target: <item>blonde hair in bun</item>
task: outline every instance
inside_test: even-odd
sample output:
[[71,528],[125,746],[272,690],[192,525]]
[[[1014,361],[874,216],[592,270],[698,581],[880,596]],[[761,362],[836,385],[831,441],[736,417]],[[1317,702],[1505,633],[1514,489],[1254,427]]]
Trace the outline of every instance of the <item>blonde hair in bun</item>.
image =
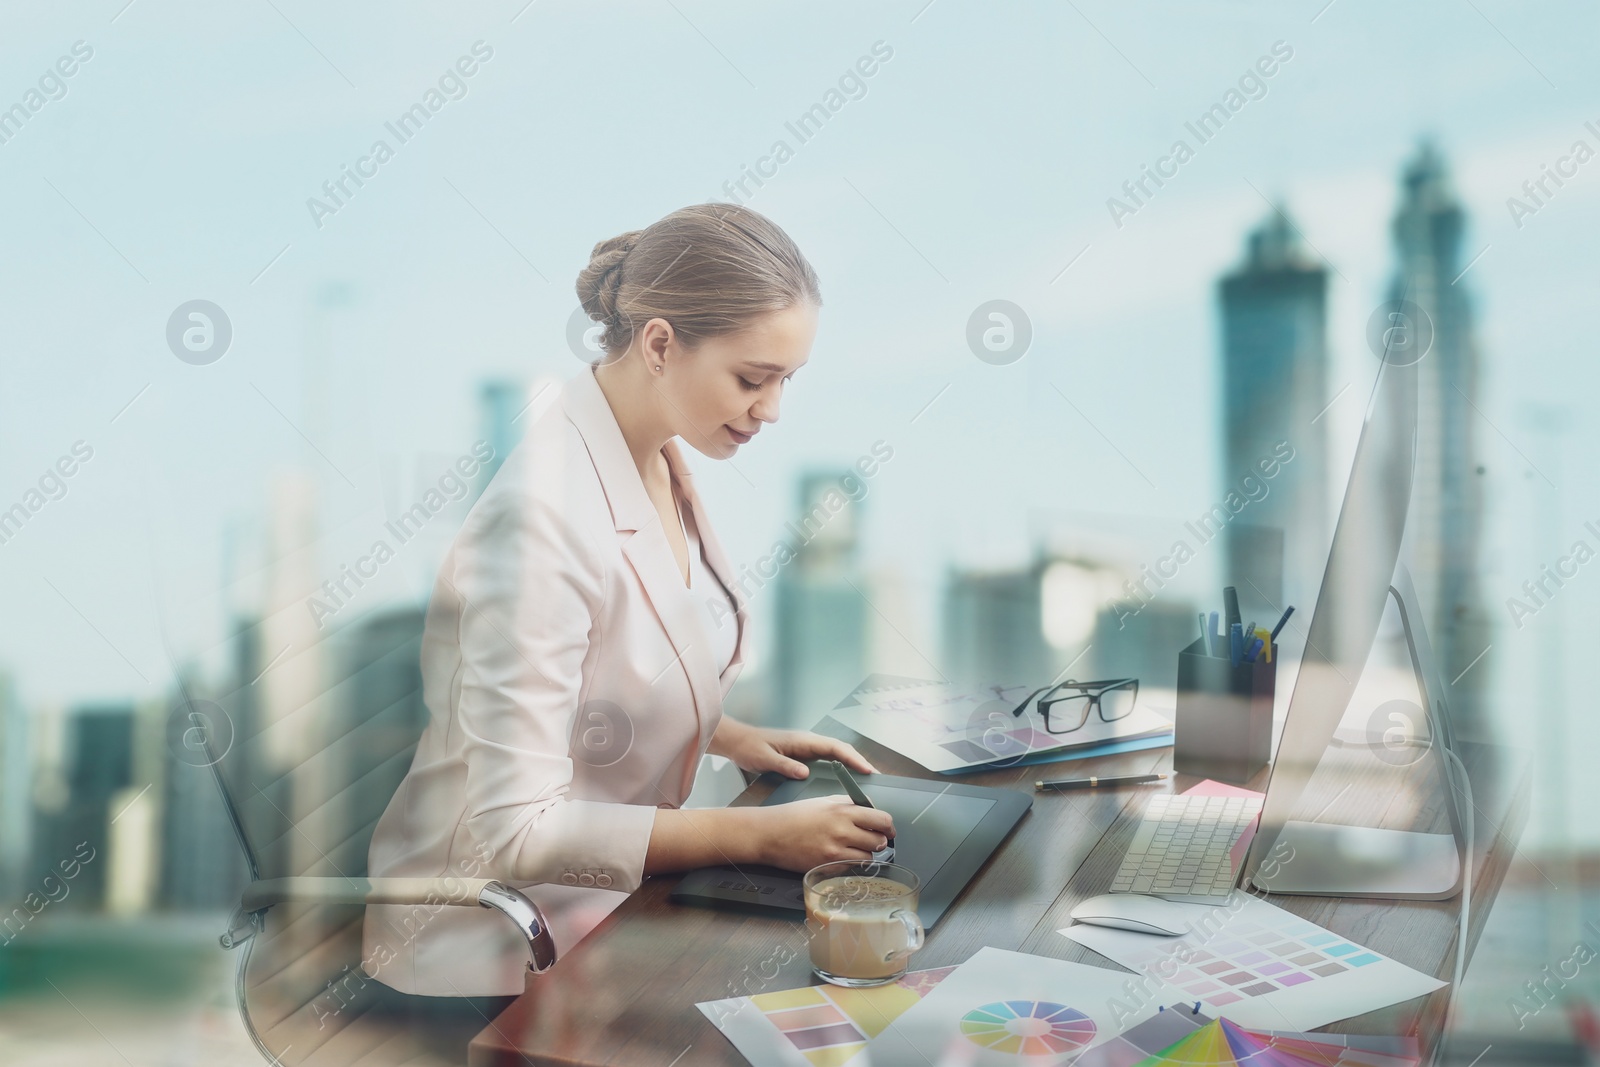
[[678,340],[691,350],[707,338],[744,329],[754,317],[805,302],[821,307],[817,275],[788,235],[770,219],[740,204],[710,203],[680,208],[642,230],[630,231],[595,244],[589,264],[577,275],[576,292],[588,317],[606,326],[599,342],[609,356],[616,357],[630,348],[636,327],[658,317],[669,321]]

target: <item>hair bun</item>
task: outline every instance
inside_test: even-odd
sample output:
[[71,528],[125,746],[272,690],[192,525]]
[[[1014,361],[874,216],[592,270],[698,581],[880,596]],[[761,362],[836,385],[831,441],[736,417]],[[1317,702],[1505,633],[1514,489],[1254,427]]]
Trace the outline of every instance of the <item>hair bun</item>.
[[760,316],[804,303],[817,307],[822,303],[815,273],[788,235],[769,219],[748,208],[732,203],[705,203],[678,209],[641,230],[628,231],[594,245],[589,262],[578,272],[575,288],[585,315],[605,326],[597,342],[609,361],[621,358],[632,349],[637,327],[658,319],[669,325],[672,339],[689,352],[710,338],[746,328]]
[[643,231],[630,231],[594,245],[589,264],[579,273],[576,288],[582,306],[591,319],[613,327],[618,322],[618,298],[623,280],[626,257],[638,242]]

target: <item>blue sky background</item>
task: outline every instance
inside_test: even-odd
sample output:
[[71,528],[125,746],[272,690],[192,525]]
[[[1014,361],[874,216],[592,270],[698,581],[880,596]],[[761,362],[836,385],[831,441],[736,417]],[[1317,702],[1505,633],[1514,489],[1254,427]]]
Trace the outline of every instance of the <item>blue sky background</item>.
[[[679,0],[604,5],[517,0],[473,5],[107,2],[9,6],[0,23],[0,107],[10,106],[81,39],[95,54],[1,151],[0,509],[82,438],[95,455],[0,553],[0,663],[35,707],[158,694],[171,682],[156,621],[163,613],[178,648],[216,667],[228,605],[253,603],[249,580],[225,588],[224,575],[258,568],[272,472],[300,468],[318,481],[317,565],[324,577],[369,546],[396,505],[408,504],[480,435],[476,388],[488,376],[569,376],[582,368],[565,343],[575,279],[595,242],[721,192],[859,59],[881,40],[894,54],[748,203],[789,230],[819,271],[825,304],[811,363],[788,387],[781,421],[728,465],[691,454],[722,540],[735,560],[754,562],[781,532],[802,468],[851,463],[881,438],[896,449],[864,502],[865,555],[908,576],[929,655],[943,566],[1022,561],[1047,512],[1087,499],[1109,515],[1189,517],[1219,497],[1217,284],[1275,198],[1330,264],[1331,394],[1354,383],[1329,413],[1337,495],[1375,368],[1363,332],[1394,268],[1389,230],[1401,167],[1423,135],[1437,140],[1469,217],[1465,258],[1489,248],[1460,282],[1473,292],[1484,360],[1478,438],[1490,490],[1483,579],[1497,619],[1496,675],[1506,733],[1548,750],[1585,751],[1597,739],[1586,708],[1600,562],[1518,631],[1503,606],[1520,586],[1596,521],[1593,325],[1600,160],[1592,161],[1519,229],[1505,202],[1581,137],[1600,150],[1593,7],[1480,0],[1392,5],[1373,2],[976,4],[951,0],[758,6]],[[1138,214],[1115,227],[1105,204],[1279,40],[1295,54]],[[494,52],[452,100],[319,230],[305,204],[480,39]],[[1031,316],[1035,340],[1022,361],[1000,368],[976,360],[963,340],[970,312],[995,297],[1015,301]],[[201,368],[178,361],[163,338],[173,308],[198,297],[223,306],[235,333],[225,358]],[[443,540],[398,559],[364,605],[425,595]]]

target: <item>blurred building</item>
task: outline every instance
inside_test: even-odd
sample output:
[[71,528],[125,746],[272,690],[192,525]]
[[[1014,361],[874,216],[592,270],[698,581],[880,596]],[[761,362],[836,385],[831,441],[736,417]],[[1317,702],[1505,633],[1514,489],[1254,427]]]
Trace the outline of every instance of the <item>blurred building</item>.
[[1444,161],[1432,145],[1425,142],[1404,169],[1401,205],[1391,225],[1399,263],[1388,297],[1417,304],[1431,324],[1432,344],[1420,361],[1417,461],[1408,528],[1412,570],[1444,682],[1451,685],[1451,709],[1467,736],[1488,734],[1490,717],[1486,708],[1491,678],[1489,615],[1478,578],[1484,505],[1483,474],[1477,451],[1480,362],[1470,300],[1460,277],[1466,266],[1461,247],[1465,216],[1451,189]]
[[[262,813],[299,829],[323,803],[313,777],[320,765],[314,761],[321,744],[319,696],[327,685],[323,667],[322,630],[304,601],[317,587],[318,483],[306,470],[291,468],[277,472],[271,481],[263,605],[258,622],[244,638],[254,644],[256,674],[238,679],[240,687],[250,686],[258,728],[249,746],[250,769],[271,811]],[[267,865],[267,876],[325,873],[325,864],[312,839],[298,830],[272,839],[283,866]]]
[[1145,688],[1175,686],[1178,652],[1196,637],[1195,609],[1192,600],[1173,594],[1156,597],[1132,610],[1126,601],[1116,600],[1116,592],[1135,569],[1121,563],[1040,549],[1028,565],[1011,569],[947,570],[944,594],[944,662],[950,679],[962,685],[995,683],[1040,686],[1070,678],[1083,681],[1120,677],[1137,677]]
[[858,559],[859,500],[851,500],[842,487],[851,471],[810,472],[800,480],[799,517],[785,526],[793,559],[767,563],[779,569],[772,581],[775,599],[775,637],[771,671],[772,725],[789,728],[808,728],[856,687],[867,674],[868,614],[873,609],[864,598],[866,591]]
[[[1248,522],[1254,527],[1275,527],[1283,531],[1282,592],[1284,602],[1308,606],[1314,599],[1322,578],[1330,536],[1326,423],[1319,418],[1327,405],[1326,270],[1303,251],[1284,213],[1275,210],[1248,238],[1245,262],[1219,284],[1222,318],[1222,489],[1249,497],[1251,488],[1243,479],[1252,478],[1266,489],[1266,496],[1249,503]],[[1234,585],[1248,598],[1251,582],[1261,587],[1259,597],[1278,599],[1263,583],[1272,581],[1272,561],[1262,559],[1263,542],[1230,522],[1227,534],[1224,584]],[[1274,477],[1263,478],[1262,462],[1282,467]],[[1283,441],[1292,449],[1292,461],[1281,463]]]
[[161,808],[160,903],[173,910],[229,910],[236,905],[245,883],[247,869],[204,749],[192,743],[199,739],[192,731],[210,731],[212,746],[237,744],[236,723],[245,720],[234,711],[226,712],[229,722],[219,730],[217,724],[203,717],[217,701],[192,707],[183,692],[199,700],[208,700],[208,693],[192,678],[169,696],[166,759]]
[[17,698],[13,681],[8,673],[0,672],[0,901],[20,897],[29,861],[32,824],[33,751],[29,717]]
[[555,375],[542,374],[527,382],[515,379],[491,379],[482,383],[479,390],[480,436],[493,448],[493,456],[483,467],[474,481],[473,499],[480,493],[523,437],[526,428],[539,412],[557,398],[562,382]]
[[427,722],[428,711],[423,700],[420,654],[425,615],[421,606],[402,606],[373,613],[336,634],[330,656],[338,676],[327,694],[328,710],[324,756],[329,760],[328,839],[323,847],[331,864],[342,872],[365,871],[372,830],[409,768],[416,745]]
[[482,383],[479,392],[481,437],[493,448],[493,458],[483,465],[475,481],[475,497],[486,486],[520,438],[523,419],[517,418],[529,401],[528,387],[523,382],[505,379],[492,379]]
[[1046,642],[1042,625],[1041,578],[1045,567],[1042,559],[1028,566],[1014,569],[947,569],[943,597],[943,665],[946,676],[962,687],[993,682],[1042,685],[1051,680],[1056,670],[1054,653]]
[[29,885],[43,885],[45,877],[61,878],[59,864],[76,858],[83,863],[60,906],[78,910],[99,910],[106,902],[111,823],[118,813],[113,807],[113,799],[133,783],[134,707],[129,703],[76,707],[66,717],[62,758],[65,788],[61,803],[37,811]]

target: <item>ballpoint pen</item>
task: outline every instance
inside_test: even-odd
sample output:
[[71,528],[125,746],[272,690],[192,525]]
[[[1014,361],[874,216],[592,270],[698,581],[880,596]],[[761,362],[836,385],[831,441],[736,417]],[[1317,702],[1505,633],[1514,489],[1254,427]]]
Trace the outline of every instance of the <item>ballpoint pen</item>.
[[1295,609],[1292,605],[1286,608],[1277,624],[1273,628],[1270,633],[1271,640],[1275,640]]
[[[842,762],[836,760],[828,761],[834,771],[847,792],[856,804],[870,808],[876,808],[850,774]],[[874,855],[883,855],[894,848],[894,837],[888,836],[884,849]]]
[[1230,658],[1232,666],[1238,666],[1243,658],[1244,652],[1243,632],[1241,623],[1235,622],[1230,625],[1229,635],[1230,647]]
[[1088,788],[1097,788],[1120,785],[1131,785],[1148,784],[1166,780],[1168,775],[1157,773],[1114,777],[1091,777],[1079,779],[1051,780],[1036,780],[1035,785],[1036,789],[1043,789],[1049,787],[1063,789]]

